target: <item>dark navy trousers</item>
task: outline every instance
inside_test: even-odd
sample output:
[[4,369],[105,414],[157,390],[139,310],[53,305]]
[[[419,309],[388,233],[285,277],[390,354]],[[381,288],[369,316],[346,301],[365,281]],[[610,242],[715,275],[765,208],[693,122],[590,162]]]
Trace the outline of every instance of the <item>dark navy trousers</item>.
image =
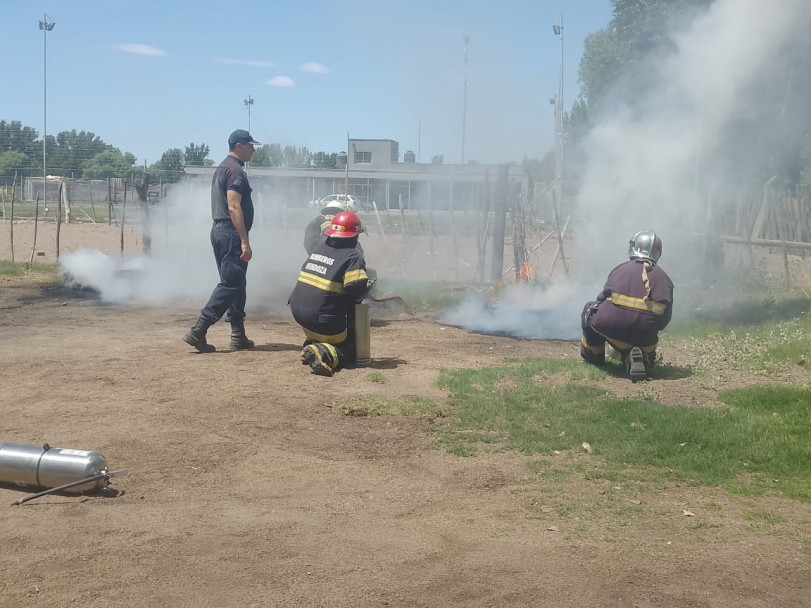
[[211,243],[219,273],[220,281],[213,291],[207,303],[201,311],[201,316],[213,323],[217,322],[227,311],[229,322],[242,322],[245,317],[246,291],[246,278],[248,263],[239,260],[242,253],[240,239],[236,230],[230,222],[215,221],[211,231]]

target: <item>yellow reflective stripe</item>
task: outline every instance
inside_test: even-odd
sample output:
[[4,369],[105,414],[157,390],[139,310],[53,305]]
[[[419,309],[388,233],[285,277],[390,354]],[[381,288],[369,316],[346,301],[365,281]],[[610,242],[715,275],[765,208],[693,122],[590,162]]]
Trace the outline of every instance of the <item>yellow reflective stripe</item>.
[[658,345],[658,340],[651,345],[643,346],[636,345],[613,338],[595,330],[594,331],[605,338],[608,343],[616,350],[621,351],[628,351],[635,346],[638,346],[643,352],[645,354],[649,355],[655,351]]
[[604,344],[598,345],[590,345],[586,340],[585,335],[581,339],[581,345],[586,349],[593,355],[605,355],[605,348]]
[[367,280],[368,278],[366,271],[362,269],[345,272],[344,278],[343,285],[346,285],[363,280]]
[[312,331],[305,328],[302,328],[307,338],[323,343],[329,344],[330,343],[339,344],[343,342],[347,339],[347,329],[338,334],[333,335],[321,334]]
[[644,299],[624,295],[612,292],[611,296],[607,299],[619,306],[640,310],[644,310],[656,314],[664,314],[666,309],[666,305],[662,303]]
[[332,370],[338,365],[339,361],[339,356],[336,348],[332,344],[328,343],[324,343],[324,345],[329,352],[332,357],[333,361],[331,367]]
[[299,276],[298,281],[315,287],[322,290],[334,293],[344,293],[343,286],[339,283],[332,281],[314,274],[303,271],[301,271]]

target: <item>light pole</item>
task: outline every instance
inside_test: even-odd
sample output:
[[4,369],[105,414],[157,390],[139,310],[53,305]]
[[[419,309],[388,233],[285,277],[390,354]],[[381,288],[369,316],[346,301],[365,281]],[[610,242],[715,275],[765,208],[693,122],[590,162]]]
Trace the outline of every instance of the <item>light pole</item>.
[[465,146],[466,124],[467,89],[468,50],[469,36],[463,36],[464,46],[464,64],[463,87],[463,102],[462,125],[461,159],[461,164],[465,164]]
[[563,42],[563,33],[562,14],[558,25],[553,25],[553,33],[559,37],[560,43],[560,65],[558,93],[556,97],[555,114],[555,137],[556,159],[556,175],[558,183],[557,187],[559,194],[558,200],[562,204],[564,161],[563,155],[564,141],[564,103],[563,99],[564,85]]
[[248,111],[248,130],[250,133],[251,123],[251,106],[253,105],[254,101],[249,94],[247,99],[244,100],[244,103]]
[[47,32],[51,31],[55,26],[55,22],[49,20],[48,15],[44,14],[43,20],[39,21],[39,29],[43,31],[43,201],[46,208],[47,206],[47,186],[46,155],[47,117]]

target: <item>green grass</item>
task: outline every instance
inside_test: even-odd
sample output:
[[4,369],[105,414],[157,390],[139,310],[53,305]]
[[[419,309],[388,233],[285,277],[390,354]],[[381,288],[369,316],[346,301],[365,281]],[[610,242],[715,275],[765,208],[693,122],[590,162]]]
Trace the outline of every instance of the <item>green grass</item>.
[[811,502],[811,444],[808,439],[811,422],[811,390],[784,386],[764,386],[726,391],[719,395],[723,408],[695,408],[683,406],[664,406],[651,399],[621,399],[601,387],[576,382],[585,379],[599,380],[612,373],[573,361],[553,359],[516,360],[506,367],[440,372],[439,385],[451,392],[449,421],[434,430],[441,445],[458,455],[469,455],[481,450],[517,450],[527,454],[550,454],[556,451],[586,454],[580,445],[587,441],[593,448],[591,478],[622,479],[631,470],[655,483],[659,478],[699,485],[720,485],[745,494],[779,494]]
[[[106,201],[92,203],[86,202],[71,202],[71,222],[82,223],[108,223],[108,206]],[[36,217],[40,222],[55,223],[56,204],[54,201],[49,201],[48,209],[46,213],[44,203],[40,200],[38,211],[34,202],[27,201],[25,202],[17,201],[15,205],[14,214],[15,221],[24,220],[32,220]],[[133,221],[140,217],[139,205],[128,199],[125,210],[128,222]],[[112,210],[118,222],[121,218],[122,208],[121,203],[116,203]],[[6,217],[10,219],[10,202],[6,203]],[[65,223],[67,219],[65,207],[62,211],[62,222]],[[149,210],[156,213],[154,207]]]
[[28,262],[12,262],[8,260],[0,260],[0,275],[9,276],[22,276],[27,273],[34,274],[39,278],[51,279],[56,280],[58,271],[58,265],[49,263],[37,263],[29,266]]
[[379,372],[371,372],[365,376],[367,381],[374,383],[385,383],[386,381],[385,375]]
[[752,371],[763,370],[768,371],[793,365],[811,366],[811,300],[804,298],[787,298],[780,301],[762,297],[722,308],[704,310],[688,321],[675,322],[662,337],[665,341],[669,339],[680,339],[688,342],[699,370],[725,369]]
[[764,523],[780,523],[786,521],[784,516],[768,511],[762,510],[750,510],[744,512],[743,515],[744,519]]
[[19,276],[25,274],[26,268],[26,264],[4,260],[0,260],[0,275],[11,276]]

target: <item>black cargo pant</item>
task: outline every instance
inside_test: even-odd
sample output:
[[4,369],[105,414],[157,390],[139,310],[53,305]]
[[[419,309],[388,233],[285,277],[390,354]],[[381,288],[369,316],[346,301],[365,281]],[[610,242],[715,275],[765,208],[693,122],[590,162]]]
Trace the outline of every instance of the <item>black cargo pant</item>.
[[229,322],[243,323],[245,316],[246,292],[246,278],[248,263],[239,259],[242,253],[240,237],[230,220],[215,220],[211,230],[211,242],[219,274],[220,280],[201,312],[201,316],[213,323],[217,322],[227,311]]

